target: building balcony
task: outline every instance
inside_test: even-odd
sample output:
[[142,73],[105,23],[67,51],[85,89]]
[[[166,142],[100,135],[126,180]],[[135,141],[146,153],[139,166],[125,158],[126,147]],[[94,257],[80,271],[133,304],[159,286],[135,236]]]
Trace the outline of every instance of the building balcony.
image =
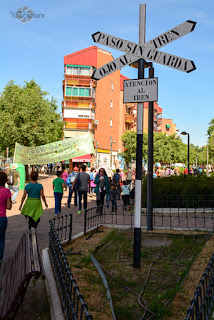
[[73,123],[68,123],[65,125],[65,129],[76,130],[88,130],[92,129],[92,123],[78,122],[71,122]]
[[94,80],[90,78],[92,77],[86,76],[78,76],[66,75],[64,80],[63,81],[63,86],[65,85],[65,81],[67,85],[83,86],[87,86],[95,88],[97,86],[97,82]]
[[80,96],[70,96],[66,95],[68,96],[64,96],[64,100],[66,100],[66,103],[70,102],[74,103],[72,102],[77,102],[78,104],[85,103],[95,102],[95,98],[91,96],[84,97]]
[[62,102],[62,109],[66,108],[70,109],[75,108],[88,108],[94,110],[96,107],[96,103],[93,101],[84,101],[80,100],[74,101],[68,100],[70,101],[65,100],[63,101]]
[[134,123],[134,115],[132,114],[125,114],[125,122],[130,124]]

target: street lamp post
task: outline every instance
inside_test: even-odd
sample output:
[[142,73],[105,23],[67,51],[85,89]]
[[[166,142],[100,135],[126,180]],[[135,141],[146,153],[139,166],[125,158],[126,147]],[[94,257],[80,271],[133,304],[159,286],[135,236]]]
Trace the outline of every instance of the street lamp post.
[[116,141],[112,141],[112,137],[110,137],[110,168],[112,171],[112,144],[115,143],[116,143]]
[[190,148],[190,137],[189,133],[185,132],[181,132],[182,135],[187,135],[188,137],[188,176],[189,174],[189,162]]

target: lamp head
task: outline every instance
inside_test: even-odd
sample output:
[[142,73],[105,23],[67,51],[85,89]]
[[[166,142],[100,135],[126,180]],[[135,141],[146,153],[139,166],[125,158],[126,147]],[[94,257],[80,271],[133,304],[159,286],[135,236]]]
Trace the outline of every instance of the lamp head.
[[180,133],[183,135],[188,135],[188,133],[184,131]]

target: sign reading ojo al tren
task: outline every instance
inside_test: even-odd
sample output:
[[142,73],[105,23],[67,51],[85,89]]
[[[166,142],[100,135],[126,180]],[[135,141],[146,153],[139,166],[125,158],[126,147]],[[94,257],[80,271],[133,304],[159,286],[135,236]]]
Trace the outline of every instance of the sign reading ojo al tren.
[[156,77],[157,78],[140,79],[124,80],[124,103],[145,102],[153,101],[157,101],[158,99],[158,78]]

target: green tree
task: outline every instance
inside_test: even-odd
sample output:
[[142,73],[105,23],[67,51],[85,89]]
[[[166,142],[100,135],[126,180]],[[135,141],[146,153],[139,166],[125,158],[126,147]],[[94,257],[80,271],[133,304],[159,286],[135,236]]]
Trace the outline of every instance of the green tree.
[[14,151],[15,143],[16,142],[25,146],[36,146],[56,141],[62,139],[63,135],[63,123],[60,118],[60,114],[56,113],[57,108],[56,101],[52,98],[50,102],[46,97],[48,93],[41,90],[40,86],[33,80],[29,82],[26,81],[24,86],[15,85],[12,80],[8,83],[0,97],[0,115],[1,113],[0,122],[0,151],[5,153],[6,147],[10,147],[10,154]]
[[214,132],[214,119],[212,119],[209,124],[209,126],[207,132],[209,139],[211,137]]
[[121,137],[122,143],[123,141],[124,150],[125,151],[120,154],[124,157],[125,161],[126,164],[127,162],[127,164],[133,160],[135,161],[136,159],[136,142],[137,136],[136,132],[127,130]]
[[208,141],[209,151],[209,157],[213,158],[214,156],[214,131],[211,136],[210,136]]
[[[187,165],[187,145],[179,138],[174,135],[167,136],[165,133],[154,133],[153,156],[154,162],[168,163],[185,162]],[[127,164],[132,160],[136,160],[136,132],[132,132],[127,130],[122,136],[121,138],[124,146],[124,150],[123,155]],[[148,134],[143,132],[143,158],[147,161],[148,139]],[[191,144],[190,149],[190,164],[192,164],[196,158],[196,153],[195,146]]]

